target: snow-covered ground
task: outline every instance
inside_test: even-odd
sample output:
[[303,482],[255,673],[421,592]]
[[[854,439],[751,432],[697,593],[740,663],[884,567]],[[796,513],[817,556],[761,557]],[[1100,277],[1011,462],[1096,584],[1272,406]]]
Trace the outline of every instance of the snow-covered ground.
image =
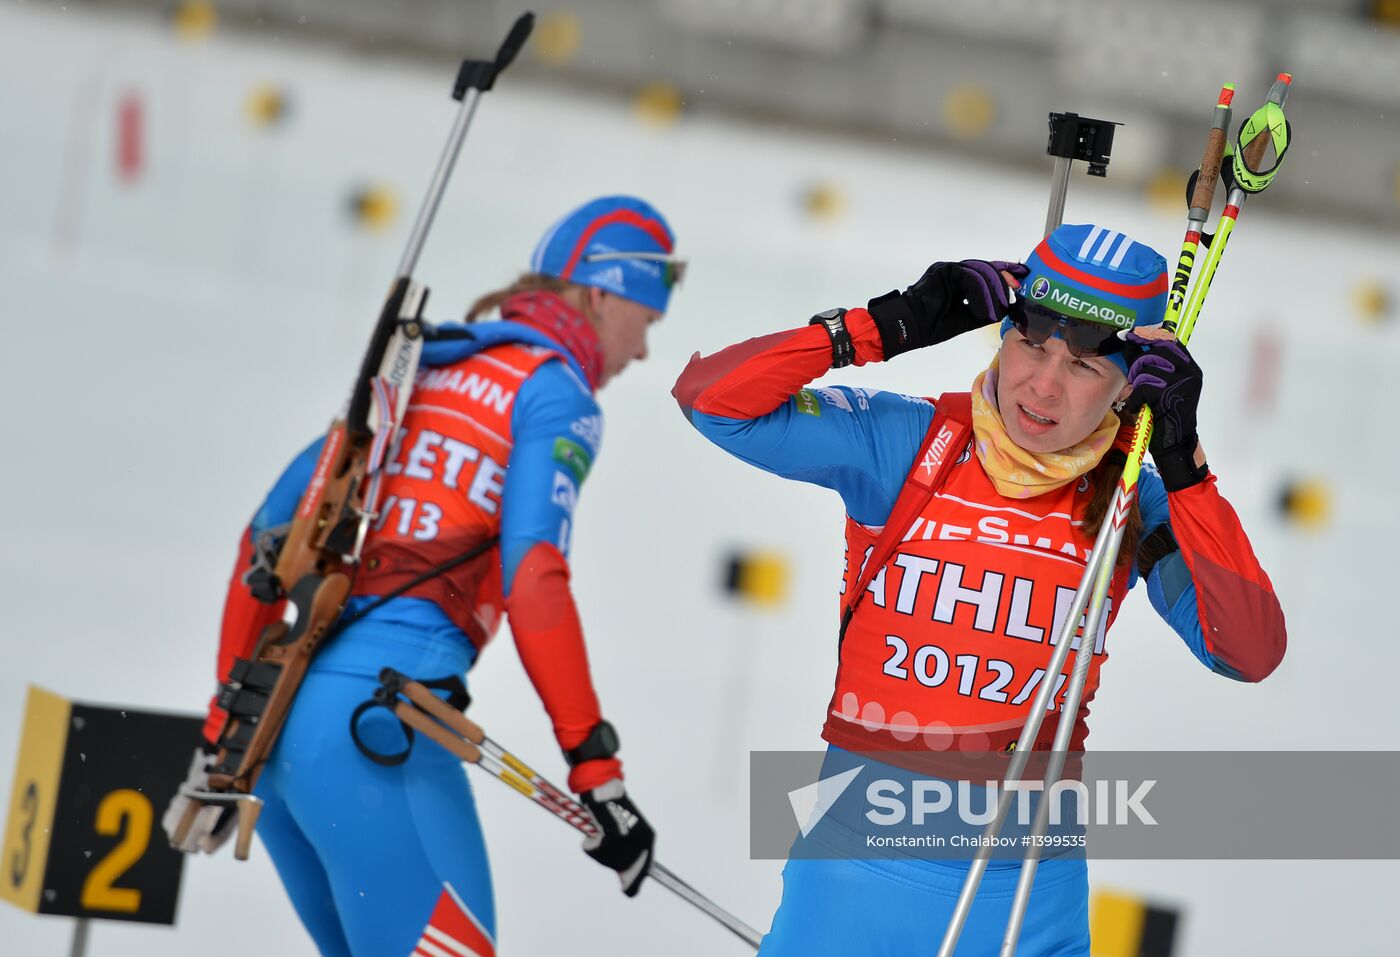
[[[90,701],[198,710],[211,689],[216,625],[236,534],[285,459],[321,430],[343,396],[452,118],[451,67],[352,57],[292,42],[221,35],[205,45],[178,44],[161,24],[72,9],[6,4],[0,11],[0,280],[4,292],[0,510],[0,790],[7,795],[26,683]],[[418,272],[433,288],[429,314],[447,319],[521,269],[538,234],[564,209],[601,192],[637,192],[667,212],[693,265],[647,360],[605,391],[606,449],[583,497],[575,537],[575,583],[605,710],[623,733],[630,789],[658,829],[661,860],[752,922],[765,927],[780,894],[780,862],[748,860],[747,751],[815,748],[830,687],[842,508],[832,494],[771,479],[709,447],[681,421],[668,392],[686,358],[906,284],[937,258],[1021,258],[1040,235],[1048,178],[700,113],[667,130],[640,125],[626,105],[507,79],[483,102]],[[1389,431],[1384,372],[1400,359],[1400,332],[1357,322],[1347,297],[1367,277],[1396,283],[1400,240],[1272,216],[1266,198],[1245,212],[1193,347],[1208,373],[1202,435],[1225,492],[1238,508],[1287,610],[1292,645],[1281,669],[1262,686],[1239,686],[1202,670],[1139,595],[1120,616],[1092,723],[1097,749],[1390,749],[1398,726],[1386,690],[1400,663],[1387,603],[1400,518],[1381,501],[1400,465]],[[1184,955],[1386,953],[1400,864],[1275,862],[1094,862],[1091,879],[1182,906]],[[742,947],[658,887],[627,901],[568,834],[503,787],[477,782],[496,879],[503,953],[729,953]],[[95,926],[90,954],[312,954],[261,849],[247,865],[226,855],[189,862],[177,928]],[[476,719],[521,755],[562,777],[547,723],[504,634],[472,675]],[[885,366],[842,374],[841,382],[926,394],[966,387],[993,349],[987,333]],[[793,563],[793,597],[783,609],[755,615],[725,603],[717,586],[723,555],[733,546],[781,549]],[[1181,218],[1076,176],[1067,218],[1108,223],[1171,252],[1180,238]],[[1286,527],[1275,515],[1277,488],[1290,476],[1324,477],[1336,494],[1333,524],[1312,534]],[[148,137],[145,175],[125,187],[113,175],[116,103],[130,92],[144,101]],[[70,924],[0,907],[4,954],[62,953]],[[383,235],[350,228],[346,197],[367,182],[385,182],[401,197],[401,218]],[[1245,410],[1252,354],[1263,329],[1283,343],[1277,405],[1269,412]],[[256,131],[244,117],[244,100],[262,82],[285,87],[293,110],[282,129]],[[831,180],[847,194],[848,214],[830,223],[807,220],[797,198],[808,183]]]

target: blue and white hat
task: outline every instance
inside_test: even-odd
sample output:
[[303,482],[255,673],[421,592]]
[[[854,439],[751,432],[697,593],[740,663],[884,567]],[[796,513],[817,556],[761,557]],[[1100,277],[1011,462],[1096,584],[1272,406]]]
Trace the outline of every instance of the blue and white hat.
[[686,264],[673,256],[675,236],[663,216],[647,202],[627,195],[596,198],[564,216],[542,236],[531,259],[531,270],[577,284],[599,288],[634,301],[660,312],[666,312],[672,288],[680,282]]
[[1125,329],[1162,323],[1169,289],[1166,260],[1153,249],[1105,226],[1083,225],[1061,225],[1041,242],[1026,261],[1029,271],[1022,284],[1021,295],[1029,303],[1036,303],[1065,316]]
[[[1120,330],[1160,324],[1165,316],[1169,285],[1166,260],[1157,251],[1115,230],[1089,224],[1068,224],[1059,226],[1039,243],[1025,262],[1029,270],[1018,291],[1026,305],[1037,305],[1075,320],[1108,326]],[[1128,364],[1120,353],[1107,356],[1126,373]],[[1003,337],[1013,324],[1007,319],[1000,328]]]

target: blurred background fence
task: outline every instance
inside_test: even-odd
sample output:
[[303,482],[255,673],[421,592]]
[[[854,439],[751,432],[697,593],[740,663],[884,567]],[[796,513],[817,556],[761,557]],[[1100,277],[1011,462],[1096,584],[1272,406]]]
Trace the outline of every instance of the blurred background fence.
[[[1114,146],[1115,183],[1177,202],[1182,171],[1199,162],[1199,131],[1221,84],[1234,81],[1241,91],[1264,90],[1279,71],[1292,71],[1308,89],[1288,110],[1300,134],[1270,202],[1306,213],[1393,225],[1400,223],[1400,0],[1040,0],[586,0],[566,5],[549,0],[532,6],[541,17],[531,52],[517,71],[565,87],[592,86],[632,97],[653,113],[718,108],[781,124],[808,124],[887,142],[936,146],[999,161],[1029,163],[1044,156],[1043,97],[1086,115],[1125,123]],[[173,4],[166,0],[103,0],[97,5],[174,10],[178,22],[193,30],[214,19],[285,43],[308,38],[343,43],[376,55],[486,55],[522,6],[513,0],[227,0]]]

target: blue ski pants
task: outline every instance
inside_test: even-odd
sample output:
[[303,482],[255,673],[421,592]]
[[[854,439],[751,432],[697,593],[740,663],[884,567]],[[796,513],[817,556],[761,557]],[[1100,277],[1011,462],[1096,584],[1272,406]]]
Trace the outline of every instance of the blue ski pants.
[[[376,764],[358,751],[348,732],[352,712],[375,691],[377,671],[386,664],[417,678],[429,679],[462,674],[470,663],[470,651],[461,644],[366,620],[337,637],[313,662],[255,792],[266,802],[257,828],[298,915],[325,957],[406,957],[413,952],[445,892],[489,941],[495,938],[495,914],[486,848],[465,769],[454,755],[420,735],[406,763],[391,768]],[[406,740],[398,721],[382,707],[365,713],[358,727],[367,745],[382,753],[401,751]]]
[[[784,869],[782,899],[758,954],[762,957],[796,957],[817,954],[839,957],[935,954],[953,914],[972,852],[958,858],[922,857],[896,850],[869,852],[866,837],[873,832],[866,816],[865,779],[885,777],[908,784],[919,776],[833,746],[828,749],[821,777],[826,778],[860,764],[864,779],[848,788],[805,837],[796,839]],[[1016,952],[1019,957],[1089,957],[1087,861],[1078,849],[1040,860]],[[997,957],[1022,867],[1019,851],[1009,859],[991,859],[955,951],[956,957]],[[980,835],[982,828],[961,826],[961,833]]]

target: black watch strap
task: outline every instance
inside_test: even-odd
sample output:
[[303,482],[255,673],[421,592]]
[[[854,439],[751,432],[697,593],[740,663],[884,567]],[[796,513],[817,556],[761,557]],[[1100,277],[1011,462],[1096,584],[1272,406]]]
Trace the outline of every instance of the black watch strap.
[[620,742],[615,728],[604,719],[594,726],[585,741],[575,748],[564,750],[564,755],[571,768],[590,760],[613,757],[619,750]]
[[855,357],[855,347],[844,321],[846,309],[836,308],[816,314],[808,324],[823,324],[831,340],[833,357],[831,368],[840,368],[853,364]]
[[1205,481],[1210,472],[1208,462],[1197,466],[1193,460],[1198,442],[1193,438],[1169,449],[1154,451],[1151,456],[1167,492],[1181,491]]

